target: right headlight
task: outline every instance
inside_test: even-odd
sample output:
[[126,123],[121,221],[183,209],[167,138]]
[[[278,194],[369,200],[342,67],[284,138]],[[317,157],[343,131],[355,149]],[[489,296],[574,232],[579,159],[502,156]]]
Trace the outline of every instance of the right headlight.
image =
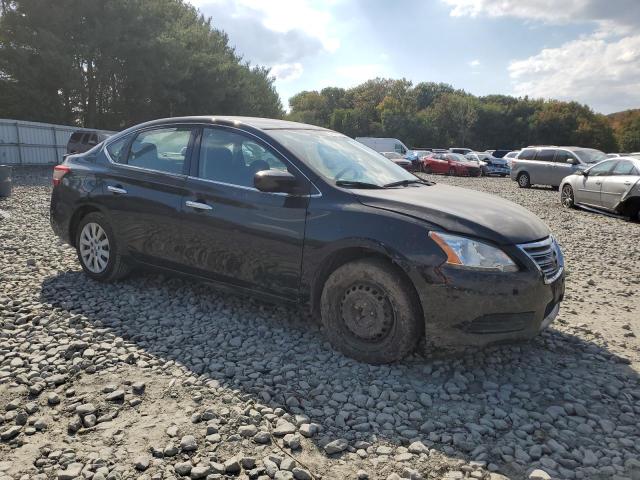
[[519,271],[518,267],[508,255],[500,249],[482,242],[464,237],[438,232],[430,232],[429,237],[434,240],[447,256],[446,264],[466,268],[488,271],[509,272]]

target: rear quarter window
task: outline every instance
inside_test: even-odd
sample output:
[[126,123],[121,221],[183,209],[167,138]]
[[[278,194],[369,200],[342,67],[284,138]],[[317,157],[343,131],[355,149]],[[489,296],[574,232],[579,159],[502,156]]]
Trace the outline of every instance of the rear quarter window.
[[532,149],[526,149],[521,152],[520,153],[517,158],[519,159],[526,160],[533,160],[535,157],[536,150]]

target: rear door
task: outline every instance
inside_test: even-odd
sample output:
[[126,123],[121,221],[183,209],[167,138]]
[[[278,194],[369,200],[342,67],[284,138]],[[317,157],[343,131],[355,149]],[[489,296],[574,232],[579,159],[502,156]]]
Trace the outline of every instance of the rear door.
[[129,254],[137,260],[171,268],[181,263],[182,239],[180,233],[181,222],[180,207],[185,187],[188,158],[193,140],[194,127],[182,125],[148,128],[106,145],[106,151],[112,164],[102,176],[102,197],[100,201],[108,210],[117,236],[127,248]]
[[309,195],[295,196],[285,194],[260,192],[254,187],[253,178],[258,171],[273,169],[287,170],[298,177],[301,182],[308,182],[285,158],[257,137],[238,129],[219,126],[202,128],[193,167],[187,182],[187,190],[181,205],[184,220],[181,232],[184,238],[186,266],[193,272],[216,280],[291,300],[298,299],[305,224]]
[[598,164],[588,170],[588,175],[582,176],[578,180],[577,185],[576,200],[579,202],[598,207],[602,207],[601,194],[603,179],[608,176],[616,161],[610,160]]
[[614,210],[628,191],[640,180],[640,174],[635,167],[632,161],[624,160],[618,160],[608,176],[602,178],[601,205],[610,210]]
[[542,148],[538,150],[531,168],[531,184],[553,185],[553,175],[554,165],[555,149]]

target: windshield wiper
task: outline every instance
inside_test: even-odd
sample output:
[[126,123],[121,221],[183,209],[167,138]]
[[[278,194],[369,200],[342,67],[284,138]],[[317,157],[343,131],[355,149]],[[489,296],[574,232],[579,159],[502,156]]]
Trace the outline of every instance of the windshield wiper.
[[411,180],[404,180],[393,182],[383,185],[384,188],[389,188],[399,186],[407,186],[410,184],[418,183],[427,185],[431,185],[431,183],[423,180],[417,179],[413,179]]
[[385,187],[379,185],[365,182],[346,180],[336,180],[335,185],[342,187],[352,188],[373,189],[380,189]]

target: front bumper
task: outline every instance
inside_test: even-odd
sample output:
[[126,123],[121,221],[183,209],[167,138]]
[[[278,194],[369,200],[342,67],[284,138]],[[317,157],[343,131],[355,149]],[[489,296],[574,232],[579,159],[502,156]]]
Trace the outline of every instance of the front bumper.
[[531,269],[527,269],[511,273],[497,273],[475,272],[445,266],[437,270],[443,281],[439,284],[430,286],[424,295],[420,295],[425,317],[425,331],[427,343],[435,347],[484,346],[488,344],[530,339],[549,326],[558,314],[560,304],[564,296],[565,282],[564,271],[550,284],[545,283],[540,273]]
[[505,167],[490,166],[486,166],[486,174],[489,175],[510,175],[510,169]]

